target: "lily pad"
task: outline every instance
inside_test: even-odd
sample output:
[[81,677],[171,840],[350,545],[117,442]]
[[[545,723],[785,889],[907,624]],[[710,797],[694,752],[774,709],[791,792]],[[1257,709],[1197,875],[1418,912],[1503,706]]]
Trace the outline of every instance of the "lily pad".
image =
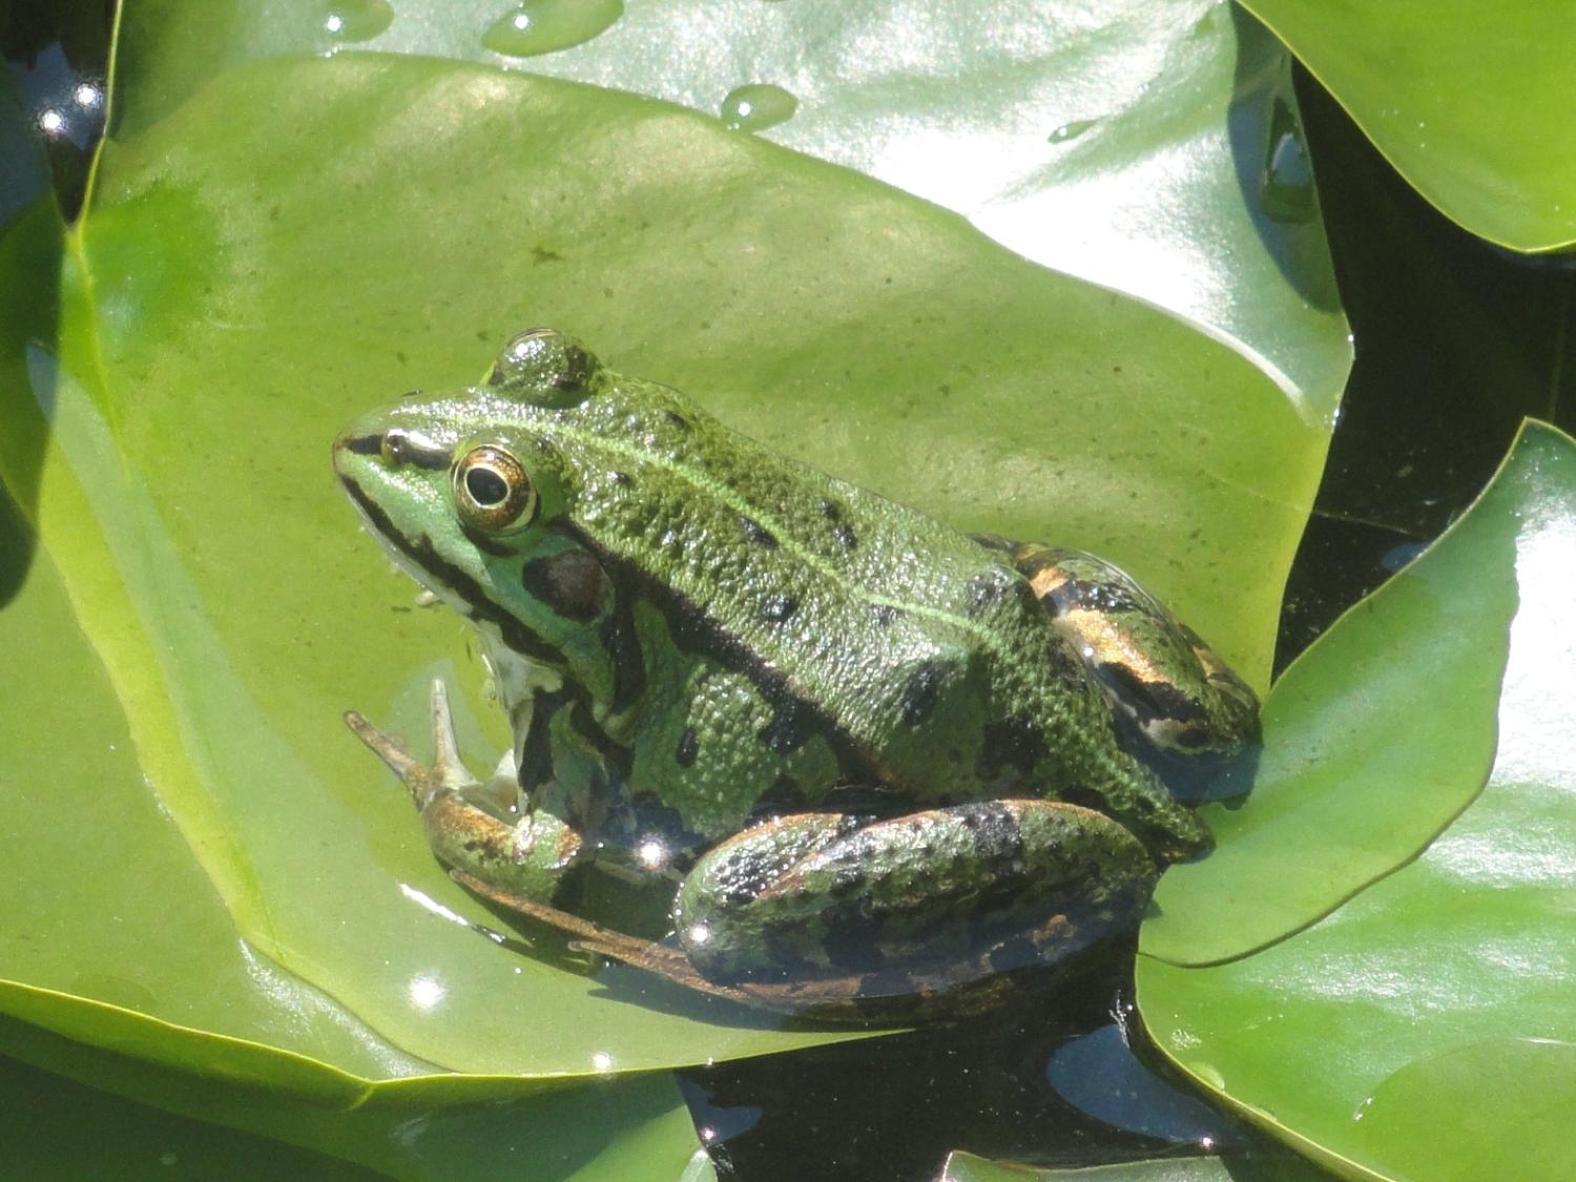
[[[218,1177],[244,1182],[264,1182],[284,1176],[303,1182],[374,1182],[386,1176],[338,1159],[165,1112],[8,1060],[0,1060],[0,1134],[7,1144],[7,1168],[14,1176],[32,1179],[114,1178],[132,1182],[158,1178],[164,1182],[201,1182]],[[83,1136],[84,1127],[93,1129],[92,1137]]]
[[951,1154],[940,1182],[1318,1182],[1328,1176],[1293,1157],[1232,1157],[1202,1156],[1142,1160],[1101,1166],[1065,1168],[1039,1168],[993,1161],[961,1151]]
[[[611,1177],[638,1182],[698,1182],[710,1167],[672,1076],[662,1073],[536,1091],[486,1103],[458,1104],[423,1083],[379,1087],[349,1109],[178,1070],[60,1038],[13,1019],[0,1019],[0,1043],[21,1061],[49,1066],[47,1072],[0,1058],[0,1091],[7,1116],[26,1118],[8,1152],[8,1165],[25,1177],[211,1177],[397,1178],[420,1182],[458,1178],[520,1182],[593,1182]],[[93,1168],[107,1158],[114,1166]]]
[[[763,3],[759,0],[629,0],[625,5],[542,2],[511,11],[494,0],[406,0],[389,21],[365,23],[355,40],[331,29],[324,17],[365,5],[325,5],[322,0],[208,0],[198,21],[180,0],[150,0],[131,9],[123,30],[129,94],[122,110],[128,129],[156,121],[206,80],[243,61],[292,52],[392,51],[482,62],[672,101],[720,119],[739,90],[764,83],[790,118],[761,119],[760,135],[818,158],[853,168],[963,215],[981,231],[1023,256],[1163,306],[1256,361],[1316,420],[1331,416],[1352,358],[1349,335],[1339,306],[1284,48],[1245,12],[1219,0],[1134,0],[1093,10],[1070,0],[1004,0],[984,20],[975,0],[873,6]],[[580,42],[557,52],[515,56],[491,51],[488,31],[523,13],[529,25],[585,14]]]
[[[411,609],[411,584],[390,575],[332,486],[326,444],[349,417],[408,388],[465,383],[517,327],[551,321],[582,334],[614,365],[680,385],[752,435],[966,526],[1085,545],[1126,563],[1262,685],[1269,660],[1279,587],[1315,487],[1328,433],[1242,355],[1139,303],[1024,261],[937,207],[672,107],[585,86],[418,58],[343,55],[333,60],[273,59],[220,73],[160,121],[106,145],[86,215],[67,236],[43,206],[4,239],[5,256],[36,284],[42,258],[58,260],[59,300],[6,327],[0,469],[71,612],[60,625],[101,668],[101,716],[136,752],[99,791],[137,796],[116,807],[159,819],[231,957],[214,1009],[236,989],[263,993],[256,1023],[181,1016],[209,1002],[151,988],[133,938],[94,968],[90,941],[68,958],[76,975],[37,984],[25,949],[4,966],[13,1011],[62,1031],[179,1065],[201,1055],[204,1030],[309,1055],[273,1086],[339,1091],[436,1067],[484,1077],[465,1095],[506,1093],[515,1081],[641,1070],[803,1046],[846,1034],[771,1029],[746,1013],[687,1001],[612,973],[590,978],[547,936],[526,956],[495,939],[498,919],[449,881],[427,851],[404,795],[341,728],[345,707],[418,735],[424,683],[441,673],[469,695],[462,742],[480,767],[505,739],[455,618]],[[83,824],[78,796],[48,790],[39,767],[27,773],[28,833],[62,835],[4,847],[15,874],[44,874],[52,922],[69,927],[103,849],[68,840]],[[125,932],[164,925],[172,942],[191,938],[156,891],[124,896]],[[23,671],[17,701],[72,697],[78,684],[44,663]],[[299,1004],[316,1016],[285,1038],[266,1025]],[[191,1039],[143,1037],[147,1017],[187,1031]],[[233,1070],[277,1074],[234,1051]]]
[[1232,959],[1314,922],[1363,887],[1413,857],[1479,792],[1495,755],[1495,716],[1511,618],[1517,605],[1513,531],[1519,487],[1512,481],[1497,486],[1436,545],[1348,613],[1284,672],[1263,706],[1263,747],[1248,800],[1203,807],[1219,847],[1209,858],[1174,868],[1164,876],[1142,932],[1141,951],[1176,964],[1200,964]]
[[[1138,972],[1140,1011],[1158,1046],[1196,1081],[1277,1135],[1347,1177],[1466,1179],[1507,1172],[1520,1179],[1562,1179],[1569,1174],[1568,1110],[1576,1085],[1576,958],[1575,811],[1570,753],[1576,746],[1576,616],[1569,590],[1570,558],[1576,538],[1576,444],[1555,430],[1530,423],[1489,491],[1423,561],[1458,562],[1461,584],[1436,587],[1438,612],[1395,614],[1392,629],[1450,639],[1435,629],[1455,626],[1447,600],[1471,601],[1485,584],[1510,582],[1516,601],[1497,712],[1499,744],[1488,786],[1418,857],[1360,891],[1312,927],[1237,960],[1193,968],[1141,955]],[[1458,688],[1423,663],[1408,678],[1382,679],[1370,708],[1384,711],[1398,693],[1425,709],[1450,709]],[[1196,906],[1170,910],[1168,945],[1182,947],[1189,914],[1209,942],[1218,926]],[[1259,882],[1258,893],[1271,906],[1296,876],[1278,871]],[[1429,741],[1429,728],[1417,722],[1394,736],[1402,747]],[[1491,646],[1480,655],[1479,677],[1497,676],[1501,653]]]
[[1454,4],[1446,10],[1422,0],[1333,5],[1311,0],[1246,0],[1245,6],[1263,19],[1334,95],[1401,174],[1446,215],[1474,233],[1511,249],[1532,252],[1566,249],[1576,240],[1576,142],[1568,114],[1570,98],[1569,63],[1576,54],[1576,25],[1565,5],[1541,0],[1510,0],[1490,5]]

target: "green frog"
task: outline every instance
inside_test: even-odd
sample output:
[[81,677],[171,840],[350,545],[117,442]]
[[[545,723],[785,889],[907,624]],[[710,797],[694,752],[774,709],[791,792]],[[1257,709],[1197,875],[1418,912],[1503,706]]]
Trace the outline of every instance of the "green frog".
[[[439,394],[415,392],[352,425],[333,445],[336,474],[369,529],[403,569],[477,628],[514,743],[491,778],[473,777],[457,755],[442,682],[432,688],[433,763],[423,764],[353,711],[348,724],[409,786],[434,853],[470,889],[568,932],[586,947],[700,989],[783,1010],[845,1015],[904,998],[940,998],[1023,968],[1060,963],[1095,941],[1134,926],[1163,867],[1208,849],[1208,830],[1156,774],[1166,758],[1234,750],[1257,729],[1255,695],[1202,641],[1121,570],[1086,553],[959,532],[921,513],[775,453],[729,429],[672,388],[613,372],[570,335],[534,328],[508,341],[481,385]],[[662,884],[672,892],[670,937],[647,942],[566,911],[567,885],[591,873]]]

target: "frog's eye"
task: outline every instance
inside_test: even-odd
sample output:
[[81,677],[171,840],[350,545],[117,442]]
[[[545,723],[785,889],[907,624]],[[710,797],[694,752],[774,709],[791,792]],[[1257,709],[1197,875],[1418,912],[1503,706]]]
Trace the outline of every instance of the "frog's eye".
[[535,394],[542,401],[553,402],[561,400],[561,395],[582,392],[590,382],[598,367],[597,359],[574,338],[551,328],[533,328],[517,334],[502,349],[488,377],[488,385],[513,389],[527,395]]
[[460,517],[467,524],[490,533],[501,533],[528,525],[535,515],[538,503],[537,494],[523,466],[510,452],[498,446],[482,445],[471,449],[462,456],[453,469],[453,494]]

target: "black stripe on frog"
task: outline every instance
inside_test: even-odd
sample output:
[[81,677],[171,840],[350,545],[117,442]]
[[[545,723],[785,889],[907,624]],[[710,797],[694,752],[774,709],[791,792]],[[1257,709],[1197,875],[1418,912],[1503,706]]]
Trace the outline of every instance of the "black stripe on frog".
[[618,600],[635,595],[658,610],[664,617],[672,644],[681,651],[705,657],[748,678],[773,712],[773,720],[758,733],[761,741],[777,751],[793,751],[815,736],[826,740],[838,764],[840,779],[851,782],[880,783],[885,780],[877,761],[860,751],[844,729],[818,705],[799,696],[781,672],[766,665],[740,640],[674,588],[648,575],[571,523],[563,522],[557,527],[598,558],[613,581]]

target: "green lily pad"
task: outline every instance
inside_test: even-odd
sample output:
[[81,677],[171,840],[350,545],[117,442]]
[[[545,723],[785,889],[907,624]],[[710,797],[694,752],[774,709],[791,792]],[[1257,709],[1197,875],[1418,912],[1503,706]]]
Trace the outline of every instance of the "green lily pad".
[[[966,526],[1089,546],[1129,565],[1261,685],[1268,667],[1280,586],[1317,480],[1328,432],[1242,355],[1139,303],[1026,262],[939,208],[680,110],[603,90],[434,60],[345,54],[333,60],[274,59],[220,73],[164,118],[105,147],[87,214],[68,236],[43,206],[0,241],[0,261],[35,283],[60,275],[56,306],[20,300],[0,370],[0,474],[30,522],[87,667],[98,666],[97,716],[136,753],[97,788],[149,823],[210,911],[192,926],[154,890],[125,893],[116,955],[14,952],[0,999],[29,1022],[181,1066],[202,1058],[205,1033],[234,1037],[224,1062],[273,1086],[336,1096],[435,1067],[485,1077],[455,1095],[508,1094],[512,1081],[642,1070],[791,1048],[846,1034],[771,1029],[747,1013],[687,1001],[619,975],[576,972],[550,936],[525,957],[486,934],[500,923],[433,862],[403,794],[340,726],[347,706],[418,735],[424,686],[436,672],[468,694],[462,741],[480,767],[505,739],[456,618],[411,610],[411,584],[392,576],[332,486],[326,444],[352,415],[409,388],[467,382],[520,325],[553,322],[584,335],[616,366],[679,384],[753,435]],[[46,788],[42,766],[27,770],[28,839],[4,846],[13,873],[50,882],[50,921],[68,928],[92,896],[76,889],[108,854],[84,840],[81,798]],[[144,963],[133,933],[163,926],[171,943],[210,939],[231,954],[212,998],[194,998]],[[41,661],[16,688],[17,701],[73,697],[79,682]],[[293,1051],[291,1069],[247,1057],[256,1044]],[[221,1002],[246,989],[260,995],[220,1017]],[[309,1018],[282,1035],[274,1029],[301,1005]],[[82,741],[83,727],[40,752]]]
[[[335,1158],[164,1112],[9,1060],[0,1060],[0,1134],[6,1141],[7,1170],[15,1176],[41,1180],[113,1177],[128,1182],[200,1182],[219,1177],[241,1182],[263,1182],[285,1176],[303,1182],[373,1182],[386,1176]],[[92,1137],[83,1137],[84,1127],[93,1129]]]
[[[1143,1022],[1163,1051],[1199,1083],[1277,1135],[1347,1177],[1465,1179],[1504,1174],[1521,1179],[1563,1179],[1569,1172],[1568,1111],[1576,1086],[1576,958],[1576,896],[1569,871],[1576,854],[1570,752],[1576,748],[1576,615],[1570,593],[1570,557],[1576,534],[1576,443],[1550,428],[1530,424],[1490,489],[1435,551],[1462,551],[1458,586],[1437,586],[1437,612],[1396,614],[1392,629],[1432,635],[1443,645],[1456,618],[1445,600],[1471,601],[1479,584],[1511,580],[1516,602],[1500,696],[1487,710],[1498,718],[1499,746],[1487,787],[1416,859],[1362,890],[1312,927],[1237,960],[1192,968],[1142,955],[1137,975]],[[1369,708],[1384,711],[1400,693],[1424,709],[1453,709],[1458,688],[1425,662],[1407,679],[1381,679]],[[1277,871],[1257,886],[1270,906],[1295,875]],[[1426,743],[1431,731],[1417,722],[1394,735],[1398,746]],[[1498,676],[1501,654],[1491,646],[1480,656],[1480,676]],[[1182,946],[1182,915],[1173,912],[1172,946]],[[1202,919],[1206,941],[1215,924]]]
[[1508,0],[1490,5],[1452,5],[1446,11],[1422,0],[1333,5],[1313,0],[1246,0],[1245,6],[1263,19],[1334,95],[1401,174],[1446,215],[1474,233],[1512,249],[1532,252],[1564,249],[1576,242],[1576,144],[1570,119],[1570,62],[1576,54],[1576,26],[1566,5],[1548,0]]
[[969,1153],[957,1152],[950,1155],[940,1182],[1318,1182],[1328,1176],[1296,1158],[1276,1156],[1229,1157],[1201,1156],[1144,1160],[1080,1168],[1038,1168],[989,1160]]
[[1495,718],[1510,621],[1518,606],[1513,531],[1520,486],[1510,479],[1495,486],[1440,542],[1348,613],[1286,670],[1263,705],[1263,748],[1248,800],[1203,807],[1219,848],[1207,859],[1175,867],[1163,877],[1140,939],[1143,953],[1178,964],[1202,964],[1235,958],[1316,921],[1357,891],[1414,856],[1480,791],[1495,755]]
[[[0,1058],[0,1095],[20,1128],[8,1147],[7,1166],[20,1177],[65,1177],[239,1177],[296,1178],[394,1177],[419,1182],[458,1178],[518,1182],[595,1182],[612,1177],[637,1182],[697,1182],[711,1168],[672,1076],[662,1073],[549,1089],[484,1103],[458,1104],[423,1083],[381,1086],[349,1108],[160,1066],[59,1037],[22,1022],[0,1018],[0,1046],[32,1068]],[[106,1158],[117,1163],[106,1170],[93,1167]],[[240,1153],[244,1165],[229,1164]]]
[[[1093,11],[1069,0],[1005,0],[984,20],[974,0],[927,3],[922,20],[901,6],[769,4],[756,0],[628,0],[615,23],[587,19],[582,42],[560,52],[511,57],[486,47],[488,31],[513,14],[496,0],[405,0],[389,21],[365,23],[354,41],[325,27],[325,13],[352,8],[316,0],[206,0],[200,21],[181,0],[150,0],[129,10],[124,28],[125,127],[137,129],[162,117],[205,81],[240,62],[292,52],[392,51],[483,62],[668,100],[720,118],[730,95],[753,84],[768,84],[791,117],[763,123],[759,135],[824,160],[845,165],[961,214],[985,234],[1026,257],[1171,310],[1264,366],[1315,419],[1332,414],[1351,360],[1283,47],[1249,16],[1219,0],[1138,0]],[[535,5],[535,21],[579,12],[595,19],[620,5],[546,2]]]

